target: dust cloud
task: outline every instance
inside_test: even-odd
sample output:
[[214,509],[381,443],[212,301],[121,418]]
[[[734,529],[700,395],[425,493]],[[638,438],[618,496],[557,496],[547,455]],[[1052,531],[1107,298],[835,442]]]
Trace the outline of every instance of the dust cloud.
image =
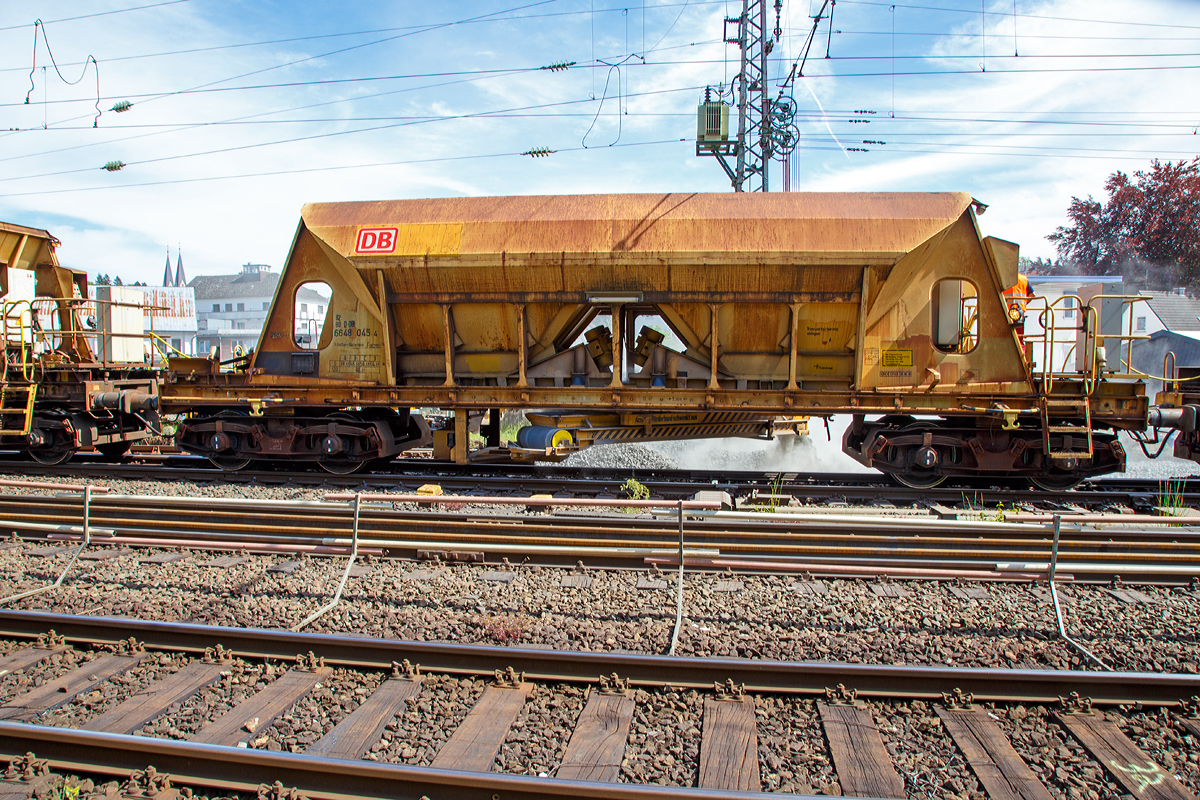
[[841,452],[841,436],[852,417],[848,415],[831,419],[828,440],[823,422],[816,417],[809,420],[809,435],[804,437],[784,435],[768,441],[734,438],[644,443],[646,447],[662,455],[683,469],[774,471],[809,473],[823,473],[872,472]]

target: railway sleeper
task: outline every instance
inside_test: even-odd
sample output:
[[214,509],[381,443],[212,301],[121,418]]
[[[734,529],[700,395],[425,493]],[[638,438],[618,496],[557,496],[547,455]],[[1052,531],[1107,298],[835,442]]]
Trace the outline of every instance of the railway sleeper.
[[[132,639],[68,672],[16,693],[0,706],[0,746],[13,756],[7,777],[18,790],[51,765],[111,774],[143,769],[150,760],[161,767],[159,790],[175,782],[248,789],[279,776],[314,798],[375,797],[382,781],[405,796],[434,795],[429,786],[445,788],[444,796],[645,797],[638,770],[623,775],[630,751],[635,765],[660,747],[653,738],[632,734],[634,717],[685,720],[690,713],[700,725],[682,733],[699,737],[698,752],[680,756],[694,764],[696,788],[712,793],[764,791],[764,779],[782,763],[774,753],[786,742],[770,718],[782,705],[727,677],[731,661],[712,663],[704,672],[713,684],[690,697],[674,692],[659,679],[633,681],[614,672],[579,681],[588,684],[586,704],[572,723],[556,728],[562,755],[553,778],[491,772],[535,693],[555,690],[511,666],[510,654],[491,654],[492,677],[437,748],[430,765],[436,772],[386,759],[363,763],[381,740],[424,746],[425,731],[448,724],[415,700],[440,676],[405,659],[373,677],[374,689],[356,691],[357,704],[336,726],[320,725],[321,738],[296,743],[291,753],[269,752],[263,746],[288,734],[272,727],[292,708],[331,678],[334,666],[310,651],[252,693],[235,698],[225,678],[257,669],[220,645],[135,692],[118,691],[121,700],[72,729],[54,714],[149,660],[154,655]],[[1023,672],[1015,688],[1003,671],[908,667],[925,674],[893,682],[887,668],[853,665],[873,690],[862,694],[839,683],[814,702],[818,732],[799,733],[800,742],[826,755],[831,770],[797,770],[800,783],[816,778],[848,797],[910,797],[902,753],[928,753],[928,741],[913,735],[915,726],[946,731],[935,759],[962,759],[964,768],[942,760],[944,774],[962,781],[972,772],[989,797],[1051,800],[1073,772],[1102,771],[1128,794],[1161,800],[1195,800],[1171,763],[1159,767],[1145,737],[1135,741],[1125,730],[1143,731],[1124,708],[1102,711],[1083,692],[1100,686],[1076,672],[1062,671],[1053,684],[1083,690],[1059,697],[1057,709],[1045,715],[1030,714],[1031,701],[989,704],[958,687],[968,680],[985,693],[1028,694],[1030,677],[1045,679],[1045,674]],[[206,689],[229,698],[231,708],[210,713],[205,724],[185,740],[173,729],[169,738],[130,735],[178,715],[180,706]],[[1001,716],[1052,720],[1063,730],[1058,753],[1081,753],[1070,761],[1035,761],[1029,738],[1006,732]],[[34,646],[15,648],[0,659],[4,672],[22,670],[26,679],[67,646],[51,637]],[[1186,701],[1148,724],[1196,732]],[[853,676],[833,663],[809,668],[807,681],[818,685]],[[146,783],[149,769],[131,776],[125,797],[163,796]],[[1187,696],[1189,676],[1172,676],[1176,693]],[[914,678],[930,702],[912,703]],[[692,660],[675,659],[675,665],[696,672]],[[459,667],[456,672],[483,677],[483,670]],[[901,723],[895,719],[927,716],[925,722]],[[1125,687],[1134,674],[1113,675]]]
[[1092,436],[1092,454],[1088,457],[1088,436],[1053,433],[1048,438],[1051,453],[1079,453],[1065,456],[1047,456],[1042,430],[1035,425],[1007,431],[990,424],[978,425],[975,420],[918,420],[911,417],[894,415],[868,422],[858,415],[843,437],[843,451],[863,465],[889,474],[902,484],[916,488],[931,488],[951,477],[1024,478],[1043,488],[1056,490],[1072,487],[1087,478],[1125,470],[1125,452],[1115,433],[1093,431]]

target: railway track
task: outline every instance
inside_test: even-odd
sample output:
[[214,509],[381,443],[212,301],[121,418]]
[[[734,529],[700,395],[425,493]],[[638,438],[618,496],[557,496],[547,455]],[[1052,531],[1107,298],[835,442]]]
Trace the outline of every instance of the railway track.
[[[739,797],[793,781],[786,787],[861,796],[913,796],[949,780],[999,800],[1019,784],[1022,797],[1051,797],[1079,784],[1114,787],[1100,794],[1190,799],[1197,775],[1182,736],[1200,734],[1194,698],[1200,691],[1198,675],[876,666],[566,652],[414,642],[23,612],[0,612],[0,639],[22,641],[0,658],[0,755],[19,760],[30,752],[56,770],[131,777],[126,795],[161,796],[164,773],[176,784],[247,792],[278,781],[276,797],[292,789],[315,800],[436,796],[574,798]],[[315,697],[337,691],[336,712],[315,721],[309,716]],[[646,775],[676,786],[645,786]]]
[[84,458],[54,467],[10,457],[0,459],[0,471],[12,475],[52,478],[76,477],[97,481],[126,480],[180,481],[237,485],[316,487],[414,491],[423,484],[436,483],[449,493],[501,494],[520,495],[549,493],[588,497],[623,497],[622,484],[632,476],[656,497],[673,500],[690,498],[698,490],[717,489],[736,497],[772,497],[815,503],[832,501],[882,505],[930,504],[984,506],[1036,504],[1049,508],[1100,507],[1117,504],[1148,509],[1169,494],[1174,502],[1193,507],[1200,506],[1200,478],[1163,480],[1108,478],[1086,481],[1073,490],[1051,491],[1031,488],[1019,481],[959,481],[928,489],[914,489],[898,486],[880,474],[771,472],[597,468],[554,465],[458,465],[413,459],[394,461],[391,471],[340,476],[318,471],[295,471],[278,468],[221,472],[204,459],[181,456],[168,456],[115,464]]
[[[940,519],[931,514],[837,514],[749,513],[687,508],[681,518],[667,506],[656,515],[558,513],[535,515],[505,512],[495,498],[470,498],[478,503],[456,511],[446,498],[393,495],[328,495],[339,502],[316,502],[132,496],[113,494],[47,496],[28,494],[0,494],[0,531],[69,544],[82,540],[86,517],[90,544],[97,548],[164,547],[348,555],[352,552],[414,559],[495,563],[527,559],[537,564],[636,567],[677,565],[681,556],[689,567],[757,572],[809,572],[815,575],[872,575],[1030,579],[1047,571],[1054,548],[1052,528],[1045,520],[1030,523],[978,520]],[[1111,581],[1116,574],[1144,580],[1186,582],[1200,573],[1200,529],[1179,524],[1144,526],[1135,522],[1094,527],[1077,521],[1061,526],[1057,569],[1078,579]],[[439,510],[408,510],[417,499]],[[542,503],[568,502],[547,498]]]

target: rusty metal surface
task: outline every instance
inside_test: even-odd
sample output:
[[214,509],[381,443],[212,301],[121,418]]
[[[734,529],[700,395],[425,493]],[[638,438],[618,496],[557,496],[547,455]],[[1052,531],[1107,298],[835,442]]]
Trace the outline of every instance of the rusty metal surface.
[[826,688],[842,683],[860,696],[937,699],[959,687],[981,701],[1023,701],[1052,702],[1075,691],[1101,705],[1124,704],[1172,705],[1200,692],[1200,675],[1186,674],[875,665],[825,662],[787,662],[737,658],[689,658],[634,654],[557,651],[447,643],[415,642],[249,628],[233,628],[180,623],[3,610],[0,614],[0,636],[31,637],[53,629],[69,641],[112,642],[132,636],[151,649],[200,652],[219,643],[239,656],[288,659],[310,651],[330,664],[385,669],[406,658],[428,671],[491,676],[496,669],[507,665],[533,679],[593,683],[614,671],[635,685],[712,688],[714,681],[743,683],[747,691],[823,695]]
[[261,785],[271,786],[276,780],[311,800],[416,800],[423,797],[451,797],[463,800],[494,800],[499,797],[556,800],[603,798],[611,800],[655,800],[659,798],[684,798],[710,800],[762,797],[757,793],[563,780],[490,772],[465,772],[399,764],[348,760],[152,738],[0,722],[0,757],[20,756],[30,751],[60,769],[75,772],[109,774],[123,777],[152,763],[159,774],[169,775],[173,783],[215,787],[252,793]]
[[[608,254],[617,261],[636,254],[683,262],[688,254],[734,253],[757,261],[771,254],[871,254],[890,260],[909,251],[960,217],[971,203],[968,193],[875,193],[693,194],[648,194],[466,198],[310,204],[303,208],[304,224],[345,257],[353,253],[356,229],[361,226],[432,225],[424,242],[433,256],[439,252],[450,258],[511,254],[515,258],[531,258],[536,254],[552,254],[556,261],[570,254]],[[455,236],[448,226],[461,225],[456,246],[450,247]]]

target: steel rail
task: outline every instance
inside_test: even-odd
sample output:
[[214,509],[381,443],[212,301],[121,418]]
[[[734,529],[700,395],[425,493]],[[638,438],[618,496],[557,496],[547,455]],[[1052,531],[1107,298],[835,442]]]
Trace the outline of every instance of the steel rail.
[[30,611],[0,611],[0,637],[32,638],[51,630],[73,642],[111,644],[132,636],[151,649],[200,653],[219,644],[240,656],[291,660],[299,653],[312,652],[330,664],[381,669],[406,659],[427,671],[490,676],[498,668],[510,667],[535,680],[592,683],[613,672],[637,685],[707,688],[729,679],[750,691],[824,696],[825,690],[842,683],[862,696],[935,700],[957,688],[973,694],[978,701],[1052,703],[1074,691],[1098,704],[1173,705],[1200,692],[1200,675],[1168,673],[1110,672],[878,665],[825,662],[788,662],[732,658],[692,658],[604,652],[576,652],[431,642],[418,642],[252,628],[237,628],[107,617],[91,617]]
[[[691,525],[688,535],[690,555],[814,561],[867,561],[883,564],[921,563],[931,567],[1032,563],[1048,557],[1049,540],[1043,536],[1030,539],[928,535],[920,533],[833,533],[798,526],[773,534],[705,529]],[[622,535],[607,529],[589,532],[578,520],[559,519],[557,527],[525,526],[521,522],[490,524],[470,523],[465,531],[452,522],[449,530],[364,531],[361,541],[375,552],[410,553],[417,551],[486,551],[494,555],[530,553],[568,557],[632,560],[661,556],[676,549],[659,531],[629,530]],[[212,530],[216,525],[193,524],[174,529],[151,528],[112,519],[96,540],[138,546],[181,546],[220,549],[244,549],[265,552],[283,549],[343,555],[351,541],[326,530],[309,530],[277,522],[274,527],[234,532]],[[1111,536],[1101,542],[1090,537],[1067,541],[1063,548],[1081,565],[1100,557],[1103,567],[1182,574],[1200,570],[1200,554],[1195,543],[1123,541]],[[79,539],[77,526],[17,522],[6,516],[2,527],[40,531],[52,539],[72,541]]]
[[[1047,526],[978,521],[773,514],[692,513],[688,515],[685,555],[692,558],[717,558],[759,562],[755,569],[770,571],[767,560],[818,571],[822,564],[848,564],[886,568],[995,570],[1001,564],[1006,572],[1044,571],[1052,541]],[[476,551],[499,555],[534,554],[544,562],[573,563],[581,557],[598,564],[626,565],[677,554],[674,515],[655,518],[616,516],[491,516],[485,511],[460,513],[400,512],[392,510],[388,505],[362,504],[358,544],[365,552],[416,556],[421,551]],[[352,547],[353,505],[290,501],[226,500],[110,495],[92,499],[91,524],[96,542],[114,544],[347,554]],[[1130,573],[1188,576],[1200,571],[1200,532],[1184,527],[1139,531],[1087,531],[1076,526],[1065,532],[1060,547],[1066,571],[1108,575]],[[83,507],[79,499],[33,495],[0,495],[0,529],[31,531],[57,540],[77,541],[81,532],[78,526],[63,523],[64,510]]]
[[[220,746],[149,737],[95,732],[0,721],[0,756],[16,757],[31,752],[63,771],[124,776],[153,764],[158,773],[169,775],[174,785],[188,784],[254,793],[258,787],[278,781],[312,800],[416,800],[423,797],[451,797],[464,800],[496,800],[500,798],[534,798],[538,800],[575,800],[580,797],[601,800],[662,800],[666,798],[685,798],[689,800],[732,800],[764,797],[759,793],[615,783],[573,781],[489,772],[470,772],[358,760],[340,760],[311,755],[278,753],[259,749]],[[824,800],[811,796],[795,795],[813,800]]]
[[[1051,491],[1030,488],[1017,481],[982,479],[918,490],[894,485],[887,476],[876,473],[838,473],[814,474],[783,470],[774,472],[682,470],[646,468],[623,469],[543,465],[458,465],[418,460],[393,462],[392,472],[338,475],[315,471],[296,472],[277,469],[252,469],[234,473],[222,472],[201,459],[173,458],[155,465],[76,462],[50,466],[26,461],[0,460],[0,471],[12,474],[90,477],[100,480],[166,480],[239,485],[338,487],[353,489],[407,489],[412,491],[429,482],[457,492],[474,492],[485,486],[489,492],[552,493],[567,491],[579,494],[617,497],[625,480],[633,475],[654,494],[669,499],[686,499],[700,489],[720,489],[737,496],[752,493],[784,493],[801,498],[904,502],[930,501],[960,503],[966,498],[990,506],[1022,502],[1099,503],[1136,500],[1144,504],[1162,492],[1162,482],[1148,479],[1105,478],[1086,481],[1073,490]],[[1200,482],[1195,478],[1178,479],[1178,496],[1185,505],[1200,505]]]
[[[1049,528],[1041,517],[1029,521],[1034,523],[980,520],[951,520],[910,516],[870,515],[715,512],[695,511],[687,515],[696,535],[726,535],[733,530],[770,539],[792,539],[798,529],[827,537],[850,532],[861,542],[865,533],[879,543],[915,530],[973,539],[984,533],[996,544],[1049,541]],[[328,531],[328,525],[345,524],[349,517],[349,504],[323,502],[118,495],[94,498],[95,524],[103,527],[108,516],[117,517],[129,529],[152,528],[167,521],[185,528],[246,533],[256,532],[259,520],[272,521],[296,531]],[[364,523],[431,529],[439,526],[477,530],[484,524],[531,529],[561,528],[567,523],[588,535],[603,535],[611,529],[640,531],[639,535],[674,541],[675,515],[542,516],[492,515],[486,507],[493,504],[493,497],[454,498],[450,506],[469,504],[485,507],[475,511],[456,509],[454,513],[395,510],[390,505],[406,498],[382,494],[362,494]],[[1087,530],[1082,516],[1070,530],[1076,541],[1110,543],[1115,534],[1126,538],[1129,547],[1174,542],[1179,548],[1200,550],[1200,527],[1186,524],[1189,517],[1168,518],[1169,530],[1157,525],[1142,530],[1127,524],[1123,529]],[[8,520],[44,523],[61,519],[63,509],[82,505],[79,499],[18,494],[0,494],[0,514]],[[559,505],[561,501],[549,499],[499,498],[495,501],[518,505],[526,504]],[[1097,516],[1085,519],[1105,523],[1120,523],[1123,515]],[[879,534],[881,528],[893,529],[893,533]]]

